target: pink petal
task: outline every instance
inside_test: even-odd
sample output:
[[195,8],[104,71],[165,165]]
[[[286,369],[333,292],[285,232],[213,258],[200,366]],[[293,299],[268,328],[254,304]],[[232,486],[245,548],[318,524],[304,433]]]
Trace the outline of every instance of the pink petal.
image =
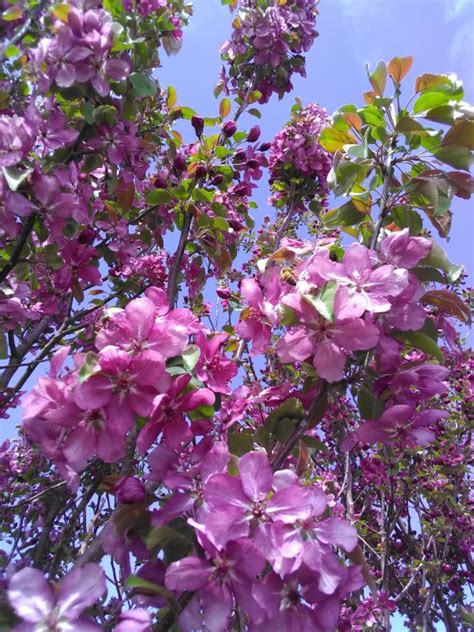
[[97,409],[109,403],[112,397],[113,386],[109,379],[100,375],[90,377],[90,378],[85,381],[79,383],[75,391],[75,403],[83,410]]
[[89,563],[81,567],[75,569],[67,575],[59,584],[58,601],[58,614],[69,620],[74,620],[87,608],[91,606],[103,595],[106,590],[105,576],[103,571],[98,564]]
[[267,458],[262,452],[250,452],[241,457],[239,461],[239,468],[242,487],[245,493],[250,498],[254,500],[260,499],[266,495],[271,488],[273,475],[272,471]]
[[[47,617],[54,607],[54,599],[53,592],[42,573],[38,570],[33,568],[24,568],[11,577],[8,589],[8,597],[11,605],[19,617],[30,623],[38,623]],[[33,629],[32,625],[29,629]]]
[[346,360],[346,356],[338,346],[329,340],[326,339],[317,344],[315,352],[313,363],[320,377],[325,379],[329,382],[335,382],[343,379]]
[[175,590],[180,592],[186,590],[196,590],[206,585],[210,579],[212,568],[207,561],[195,556],[191,556],[173,563],[169,566],[166,572],[165,583],[166,587],[170,590]]

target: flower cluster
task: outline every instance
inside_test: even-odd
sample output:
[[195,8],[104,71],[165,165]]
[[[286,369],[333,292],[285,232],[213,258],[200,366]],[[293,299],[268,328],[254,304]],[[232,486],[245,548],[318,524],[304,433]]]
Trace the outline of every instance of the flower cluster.
[[89,82],[100,96],[107,96],[110,91],[110,82],[126,79],[130,72],[131,65],[129,59],[110,56],[114,37],[114,27],[111,15],[103,9],[90,9],[84,12],[70,5],[65,22],[57,20],[55,38],[41,40],[40,44],[31,54],[33,68],[38,74],[38,85],[42,91],[47,91],[53,82],[60,88],[68,88],[74,85]]
[[298,105],[294,106],[292,119],[273,139],[269,155],[269,165],[270,183],[272,190],[271,202],[278,207],[284,204],[305,208],[309,202],[315,199],[325,206],[329,192],[327,177],[332,165],[332,160],[328,153],[322,148],[318,141],[321,131],[329,120],[326,111],[316,104],[310,104],[302,108]]
[[272,471],[266,456],[260,452],[249,452],[239,460],[239,476],[231,476],[226,471],[230,456],[224,445],[216,443],[204,459],[193,466],[194,485],[191,476],[169,474],[165,479],[175,488],[181,488],[155,516],[153,524],[161,524],[179,511],[189,513],[188,523],[195,529],[202,555],[189,556],[171,564],[166,571],[165,586],[179,594],[187,589],[195,594],[179,618],[183,631],[212,626],[218,632],[228,629],[231,615],[237,605],[248,614],[256,631],[275,626],[279,629],[292,629],[301,618],[311,621],[312,629],[332,630],[337,623],[340,600],[363,584],[357,567],[344,567],[332,548],[339,547],[349,553],[357,543],[356,532],[347,522],[336,518],[323,519],[328,499],[321,489],[315,486],[302,487],[295,473],[289,470]]
[[[73,356],[74,368],[59,378],[59,371],[70,349],[65,348],[56,355],[49,376],[40,378],[37,386],[24,400],[24,426],[28,435],[57,466],[65,479],[74,486],[77,480],[77,473],[83,470],[89,459],[95,455],[106,462],[115,462],[125,455],[127,434],[139,416],[147,421],[138,435],[137,446],[144,454],[160,435],[165,446],[177,447],[193,438],[193,427],[186,422],[184,414],[204,406],[213,406],[215,394],[228,392],[228,385],[236,373],[235,364],[223,355],[222,347],[228,336],[223,334],[208,338],[191,312],[185,309],[169,310],[164,291],[157,288],[148,288],[145,297],[132,300],[124,310],[116,310],[110,314],[97,334],[95,344],[98,351]],[[191,376],[184,368],[176,372],[166,370],[167,361],[182,354],[184,358],[190,357],[197,379],[203,386],[197,388],[191,385]],[[189,335],[195,335],[195,345],[188,345]],[[202,428],[198,425],[194,432],[202,435]]]
[[[250,0],[242,0],[239,5],[239,11],[233,23],[234,29],[230,40],[225,43],[221,50],[223,60],[229,64],[229,76],[230,90],[242,96],[250,90],[256,90],[261,94],[260,103],[266,103],[275,92],[280,98],[292,89],[291,77],[295,73],[305,76],[305,62],[303,53],[308,51],[317,36],[315,25],[317,14],[317,0],[290,0],[286,2],[271,0],[255,3]],[[227,82],[225,76],[222,81]]]

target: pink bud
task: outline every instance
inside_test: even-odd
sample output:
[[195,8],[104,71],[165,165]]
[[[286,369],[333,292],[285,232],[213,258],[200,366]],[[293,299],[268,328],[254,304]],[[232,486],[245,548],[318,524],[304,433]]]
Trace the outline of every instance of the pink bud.
[[228,121],[222,125],[222,133],[223,133],[225,137],[229,138],[234,135],[237,130],[237,127],[235,122],[231,120]]
[[179,154],[174,158],[173,163],[174,168],[178,171],[185,171],[186,169],[186,161],[185,157],[181,154]]
[[147,494],[146,490],[142,482],[137,478],[128,476],[122,478],[115,484],[114,489],[115,494],[119,502],[124,503],[136,503],[141,502],[146,499]]
[[253,126],[248,133],[248,134],[247,138],[248,142],[253,142],[257,141],[260,136],[261,132],[260,127],[257,125]]
[[191,119],[191,122],[197,136],[199,137],[202,135],[204,127],[204,121],[203,117],[197,115],[193,115]]
[[219,297],[223,299],[227,299],[231,297],[231,290],[227,287],[221,286],[216,289],[216,292]]
[[196,178],[202,178],[206,176],[207,172],[207,170],[204,164],[198,164],[194,172],[195,179]]

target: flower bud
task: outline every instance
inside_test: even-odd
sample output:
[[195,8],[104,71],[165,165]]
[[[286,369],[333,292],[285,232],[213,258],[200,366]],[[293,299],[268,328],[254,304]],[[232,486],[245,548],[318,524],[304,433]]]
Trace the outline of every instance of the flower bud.
[[191,122],[197,136],[199,137],[202,135],[204,127],[204,121],[203,117],[197,115],[193,115],[191,119]]
[[97,236],[97,233],[93,230],[89,228],[82,230],[78,237],[78,242],[83,244],[87,244],[89,245],[93,243]]
[[124,503],[136,503],[144,501],[147,495],[146,489],[141,481],[134,477],[129,476],[121,478],[115,485],[114,490],[115,494],[119,502]]
[[207,170],[204,164],[198,164],[194,172],[195,179],[196,178],[202,178],[206,176],[207,172]]
[[185,171],[187,166],[185,157],[181,154],[179,154],[174,158],[173,163],[173,165],[176,171]]
[[253,126],[248,133],[247,140],[249,142],[253,142],[257,141],[260,136],[261,132],[260,127],[257,125]]
[[223,174],[218,174],[214,176],[211,183],[217,186],[221,184],[224,180],[225,179]]
[[237,126],[235,122],[231,120],[229,120],[223,124],[221,128],[223,133],[225,137],[229,138],[234,135],[237,130]]
[[231,291],[228,287],[222,286],[221,286],[216,289],[217,294],[220,298],[225,299],[229,299],[231,296]]
[[264,142],[266,143],[262,143],[258,148],[258,150],[264,152],[269,150],[271,146],[271,143],[269,142]]

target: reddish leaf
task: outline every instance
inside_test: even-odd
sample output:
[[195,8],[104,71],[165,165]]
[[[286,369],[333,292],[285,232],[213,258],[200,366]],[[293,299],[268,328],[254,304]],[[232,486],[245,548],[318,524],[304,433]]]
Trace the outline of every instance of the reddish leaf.
[[407,75],[411,68],[413,63],[413,57],[408,56],[406,57],[394,57],[389,63],[387,67],[388,73],[393,80],[395,84],[399,85],[405,76]]
[[432,305],[438,308],[439,311],[449,314],[462,322],[466,323],[470,323],[470,314],[469,309],[459,296],[454,293],[447,290],[433,290],[424,294],[421,300],[423,303]]

